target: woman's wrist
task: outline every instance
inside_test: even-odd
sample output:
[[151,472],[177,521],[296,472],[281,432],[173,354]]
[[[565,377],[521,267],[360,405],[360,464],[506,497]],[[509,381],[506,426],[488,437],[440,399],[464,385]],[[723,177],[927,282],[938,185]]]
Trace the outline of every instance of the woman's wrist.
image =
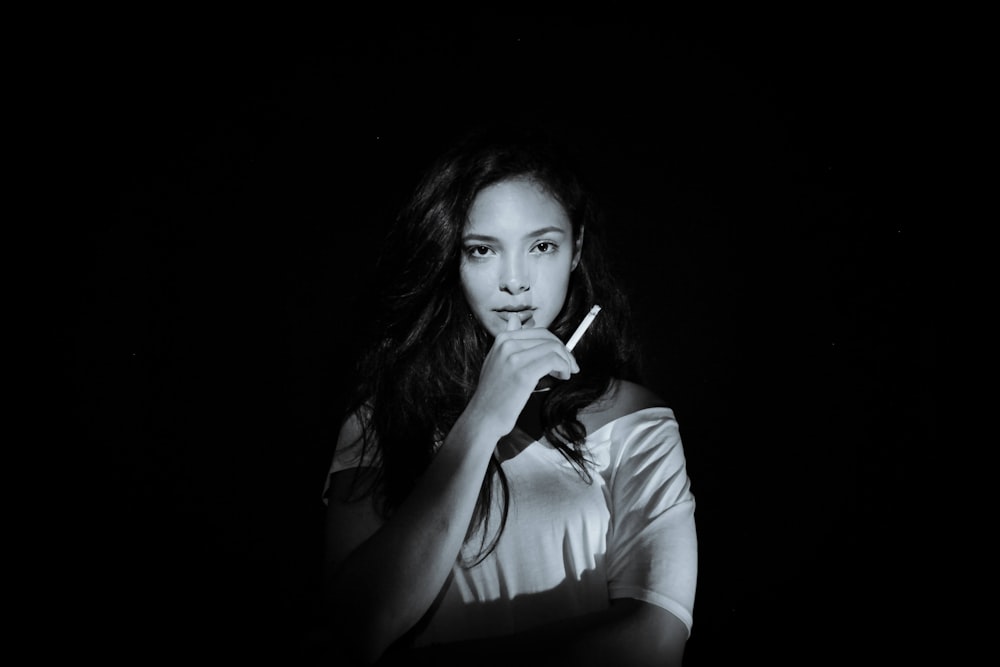
[[456,421],[450,435],[457,435],[464,441],[472,445],[481,442],[492,451],[498,440],[508,434],[513,427],[506,424],[504,420],[500,419],[495,410],[484,409],[474,397]]

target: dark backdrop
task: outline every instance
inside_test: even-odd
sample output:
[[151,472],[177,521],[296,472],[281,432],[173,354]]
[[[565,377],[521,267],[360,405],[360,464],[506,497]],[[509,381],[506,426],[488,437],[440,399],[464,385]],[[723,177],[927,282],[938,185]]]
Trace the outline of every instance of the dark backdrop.
[[922,222],[899,214],[901,201],[914,200],[907,173],[919,159],[908,118],[918,54],[883,31],[842,28],[684,33],[650,21],[564,22],[540,20],[529,27],[501,21],[461,34],[444,26],[338,27],[324,40],[268,40],[256,35],[143,35],[93,45],[100,64],[91,89],[115,153],[118,216],[92,223],[81,242],[76,335],[77,417],[101,471],[88,528],[111,647],[133,656],[281,657],[306,662],[317,629],[323,506],[319,496],[336,431],[346,337],[358,321],[354,300],[378,249],[380,232],[428,159],[451,135],[474,122],[510,116],[547,125],[574,143],[586,157],[613,220],[611,252],[630,289],[648,361],[648,381],[677,411],[698,504],[701,570],[688,665],[714,665],[749,656],[771,664],[817,664],[836,656],[895,654],[909,640],[917,595],[910,583],[919,518],[910,495],[915,447],[933,437],[929,382],[935,333],[920,307],[935,287],[923,257],[928,241]]

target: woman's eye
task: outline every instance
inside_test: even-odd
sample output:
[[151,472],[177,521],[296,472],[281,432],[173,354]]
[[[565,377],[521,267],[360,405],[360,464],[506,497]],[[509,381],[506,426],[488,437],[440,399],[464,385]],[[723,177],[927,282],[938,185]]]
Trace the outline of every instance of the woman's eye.
[[554,243],[548,242],[539,242],[535,247],[539,252],[543,254],[547,254],[556,251],[557,247]]
[[472,246],[467,249],[467,251],[470,256],[478,258],[487,256],[490,252],[490,248],[487,246],[481,246]]

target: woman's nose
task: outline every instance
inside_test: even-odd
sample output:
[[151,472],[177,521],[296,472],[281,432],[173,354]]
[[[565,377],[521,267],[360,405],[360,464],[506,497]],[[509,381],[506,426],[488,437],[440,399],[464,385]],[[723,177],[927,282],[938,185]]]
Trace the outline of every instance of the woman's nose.
[[512,294],[519,294],[530,290],[530,286],[527,281],[517,277],[512,277],[505,280],[500,283],[500,290]]
[[499,286],[500,290],[512,294],[519,294],[530,290],[530,281],[522,264],[507,266],[506,277],[501,279]]

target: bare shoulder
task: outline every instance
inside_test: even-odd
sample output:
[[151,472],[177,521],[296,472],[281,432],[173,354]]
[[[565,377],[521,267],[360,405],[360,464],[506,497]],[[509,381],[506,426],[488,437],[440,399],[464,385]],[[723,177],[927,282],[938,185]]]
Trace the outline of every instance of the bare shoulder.
[[618,380],[613,384],[610,399],[613,406],[621,411],[621,415],[652,407],[666,407],[666,403],[661,397],[645,386],[626,380]]
[[625,380],[615,380],[606,394],[580,414],[579,418],[586,428],[589,434],[614,420],[640,410],[655,407],[667,407],[665,401],[658,395],[646,387],[637,383]]

